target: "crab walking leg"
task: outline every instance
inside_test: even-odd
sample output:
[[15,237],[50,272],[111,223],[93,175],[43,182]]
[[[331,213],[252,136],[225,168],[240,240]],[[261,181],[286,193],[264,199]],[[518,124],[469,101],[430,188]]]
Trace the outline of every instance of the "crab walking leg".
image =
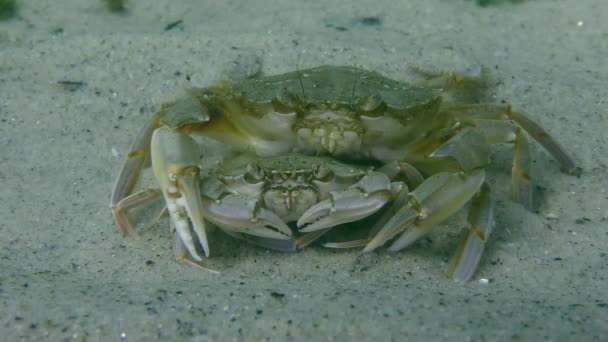
[[[123,235],[128,234],[134,238],[138,239],[139,235],[135,229],[129,216],[129,211],[134,208],[141,207],[158,199],[163,195],[159,189],[152,188],[148,188],[132,194],[118,201],[112,208],[116,221],[119,222],[119,226]],[[124,232],[122,228],[126,229]]]
[[386,241],[390,239],[402,231],[403,228],[412,223],[418,217],[418,212],[412,208],[408,206],[410,195],[407,190],[401,192],[393,202],[389,208],[373,226],[369,233],[368,238],[362,246],[363,247],[367,246],[370,241],[374,239],[382,231],[383,236],[378,237],[379,240]]
[[291,238],[289,239],[275,239],[256,236],[255,235],[232,232],[225,230],[223,231],[236,238],[241,239],[258,246],[268,249],[281,252],[294,252],[298,249],[296,240]]
[[531,176],[532,158],[532,148],[526,134],[522,128],[509,121],[501,120],[476,119],[472,121],[482,133],[489,144],[510,143],[514,145],[514,153],[512,171],[512,189],[511,196],[513,200],[521,204],[527,209],[531,211],[535,210],[534,192],[534,188]]
[[[332,242],[323,244],[324,247],[333,248],[340,248],[338,249],[346,248],[365,247],[372,238],[386,225],[389,220],[393,221],[390,225],[398,228],[407,222],[416,218],[416,211],[399,211],[406,205],[409,198],[408,188],[404,184],[403,188],[380,218],[373,225],[368,234],[368,238],[341,242]],[[392,236],[393,236],[400,231],[397,231],[393,233],[391,232],[386,232]]]
[[469,231],[459,250],[452,259],[451,268],[451,275],[454,281],[462,284],[468,281],[473,275],[481,258],[486,242],[492,230],[494,223],[493,201],[491,197],[491,192],[487,183],[484,183],[479,191],[473,198],[468,217],[468,221],[470,225]]
[[332,191],[329,198],[316,204],[303,213],[297,222],[297,225],[301,232],[310,232],[335,226],[341,224],[359,220],[375,213],[396,196],[403,189],[404,184],[400,182],[391,182],[389,178],[384,174],[379,172],[371,172],[365,176],[358,182],[343,191]]
[[570,175],[580,175],[582,171],[579,167],[577,167],[572,159],[566,152],[564,148],[539,125],[523,114],[511,111],[509,107],[508,116],[516,122],[549,152],[560,164],[561,171]]
[[295,238],[281,239],[261,237],[255,235],[238,233],[234,232],[226,231],[229,235],[232,235],[237,238],[243,239],[249,242],[267,249],[283,252],[294,252],[303,248],[304,248],[318,239],[330,230],[332,228],[328,228],[309,233]]
[[409,194],[407,205],[399,210],[371,240],[364,248],[364,252],[369,252],[384,244],[399,233],[403,232],[399,238],[389,247],[389,251],[396,252],[406,247],[428,232],[435,225],[452,215],[464,206],[479,189],[485,178],[485,173],[483,169],[477,169],[467,173],[461,172],[457,173],[443,172],[434,175],[425,180],[419,187]]
[[199,182],[199,170],[198,166],[199,158],[199,150],[195,141],[189,137],[165,126],[155,130],[151,140],[151,153],[153,170],[159,184],[165,200],[171,221],[174,226],[179,237],[192,257],[199,262],[201,259],[196,250],[191,232],[191,225],[199,240],[206,256],[210,255],[204,221]]
[[156,117],[150,121],[139,133],[133,142],[131,146],[126,160],[122,167],[112,192],[110,205],[116,222],[123,236],[127,234],[134,237],[138,236],[125,211],[126,204],[120,202],[130,195],[149,157],[150,143],[151,136],[156,128]]
[[[470,127],[464,127],[432,153],[426,161],[434,170],[434,175],[423,181],[409,196],[406,202],[377,233],[365,247],[364,251],[371,251],[380,246],[398,234],[402,233],[399,239],[388,249],[394,251],[399,250],[409,245],[428,232],[431,226],[442,221],[463,206],[477,190],[484,178],[483,169],[489,162],[489,148],[483,136],[478,129]],[[457,171],[452,171],[453,167]]]
[[517,129],[516,135],[512,172],[512,189],[511,196],[513,200],[521,204],[527,209],[531,211],[535,210],[534,195],[534,189],[530,174],[532,164],[531,147],[526,135],[521,129]]
[[508,120],[512,120],[525,130],[529,135],[546,149],[559,163],[561,171],[567,174],[576,176],[580,175],[582,171],[575,163],[566,151],[550,134],[539,125],[524,114],[512,111],[511,106],[507,105],[477,104],[470,104],[466,105],[456,105],[450,106],[445,109],[463,118],[472,120],[479,119]]

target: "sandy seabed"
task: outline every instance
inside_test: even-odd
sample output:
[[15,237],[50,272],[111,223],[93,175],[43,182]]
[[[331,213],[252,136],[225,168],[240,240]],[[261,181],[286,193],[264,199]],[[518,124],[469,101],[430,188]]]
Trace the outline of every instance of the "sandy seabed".
[[[537,0],[480,7],[467,0],[391,1],[262,1],[205,3],[193,0],[127,1],[127,11],[121,15],[107,12],[101,1],[20,1],[17,16],[0,22],[0,284],[0,335],[6,341],[113,341],[250,341],[313,340],[317,341],[468,340],[605,340],[608,336],[608,199],[607,166],[608,2],[601,0]],[[448,70],[479,63],[491,69],[496,85],[491,97],[494,102],[506,101],[527,112],[557,137],[585,171],[580,178],[560,174],[558,164],[536,144],[533,172],[542,194],[538,213],[530,213],[508,199],[511,156],[510,147],[496,147],[489,178],[496,197],[496,227],[474,279],[464,287],[454,284],[446,276],[447,263],[465,222],[456,218],[454,227],[397,254],[328,250],[316,245],[294,254],[272,252],[213,233],[211,237],[216,253],[209,263],[223,272],[218,275],[194,270],[174,262],[166,220],[141,228],[141,240],[120,237],[108,206],[111,187],[132,139],[158,106],[181,92],[187,74],[200,83],[231,76],[231,71],[249,60],[260,64],[264,75],[324,64],[356,65],[398,78],[412,65]]]

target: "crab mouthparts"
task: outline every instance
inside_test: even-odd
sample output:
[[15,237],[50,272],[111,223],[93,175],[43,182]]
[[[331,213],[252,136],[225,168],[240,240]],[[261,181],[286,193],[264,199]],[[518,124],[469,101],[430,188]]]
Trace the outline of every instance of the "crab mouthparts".
[[286,222],[295,221],[307,210],[318,201],[317,193],[312,189],[308,187],[302,186],[286,187],[282,187],[267,191],[264,195],[264,202],[267,208],[278,215],[280,217]]
[[338,152],[344,152],[356,149],[361,143],[359,134],[354,131],[344,130],[339,126],[330,124],[327,124],[320,127],[312,129],[310,128],[300,128],[297,132],[299,141],[311,147],[315,147],[315,149],[329,152],[331,154]]
[[346,112],[327,110],[311,113],[306,116],[306,120],[296,124],[295,130],[297,134],[299,144],[305,149],[310,149],[322,152],[327,152],[331,154],[349,153],[354,151],[357,152],[361,145],[361,134],[364,130],[360,121]]

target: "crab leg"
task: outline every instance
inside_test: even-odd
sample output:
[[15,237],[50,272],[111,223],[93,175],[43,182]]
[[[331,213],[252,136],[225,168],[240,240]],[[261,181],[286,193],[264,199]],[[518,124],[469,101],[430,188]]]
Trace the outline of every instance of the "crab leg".
[[526,115],[512,111],[508,107],[508,116],[516,122],[550,153],[559,163],[561,167],[561,171],[570,175],[580,175],[581,169],[576,166],[574,162],[562,146],[539,125],[527,117]]
[[511,106],[507,105],[477,104],[471,104],[467,105],[457,105],[451,106],[446,109],[461,116],[466,119],[470,119],[474,122],[479,119],[504,120],[512,120],[522,128],[535,140],[540,144],[559,162],[561,171],[567,174],[577,176],[582,172],[565,150],[552,136],[539,125],[529,118],[525,114],[512,111]]
[[226,231],[229,235],[242,239],[259,246],[269,249],[282,252],[294,252],[307,246],[315,241],[328,232],[331,228],[319,230],[306,234],[302,235],[296,238],[283,238],[279,239],[262,237],[249,234],[243,234],[234,232]]
[[[416,218],[416,211],[403,211],[402,208],[406,206],[409,198],[408,188],[405,186],[395,198],[387,209],[375,223],[368,233],[369,238],[350,241],[325,243],[324,246],[330,248],[344,248],[365,247],[372,238],[385,226],[390,219],[391,223],[389,225],[398,229],[406,223]],[[394,170],[391,165],[387,168],[383,167],[377,170],[382,171],[392,179],[399,171]],[[400,232],[400,229],[394,232],[388,231],[386,233],[393,236]],[[408,183],[412,182],[408,177]],[[384,166],[394,164],[390,163]],[[389,171],[388,173],[384,171]]]
[[452,259],[451,270],[452,278],[459,283],[464,283],[470,279],[477,267],[484,249],[487,240],[492,230],[494,223],[493,202],[491,198],[490,188],[485,182],[478,193],[474,196],[468,217],[468,221],[470,225],[469,231],[458,252]]
[[516,138],[514,144],[515,147],[512,170],[512,185],[511,198],[515,201],[521,204],[528,210],[533,211],[535,206],[534,199],[534,189],[530,174],[532,163],[532,156],[531,147],[525,133],[523,133],[521,129],[516,129]]
[[425,180],[420,186],[410,193],[406,206],[400,209],[372,239],[364,248],[364,252],[369,252],[384,244],[390,239],[402,232],[401,236],[389,247],[389,251],[398,251],[408,246],[430,230],[435,224],[439,223],[453,214],[464,206],[479,189],[485,178],[485,173],[482,168],[466,173],[458,173],[442,172],[434,175]]
[[236,238],[241,239],[253,244],[264,248],[281,252],[294,252],[299,249],[297,243],[296,239],[291,238],[285,239],[277,239],[261,237],[255,235],[238,233],[225,230],[223,231]]
[[559,143],[537,124],[523,114],[512,111],[510,105],[471,104],[473,105],[454,105],[446,109],[475,125],[484,136],[488,144],[509,143],[514,144],[514,153],[512,173],[512,199],[531,211],[535,209],[534,194],[534,187],[530,174],[532,162],[531,147],[526,132],[546,149],[559,163],[562,172],[572,175],[580,175],[581,171]]
[[534,189],[531,177],[532,157],[532,147],[524,130],[516,125],[511,121],[487,119],[475,119],[473,121],[485,138],[487,143],[491,144],[506,143],[512,143],[514,146],[514,152],[512,172],[512,185],[511,198],[515,201],[521,204],[530,211],[534,210],[535,205],[534,196]]
[[386,174],[390,179],[394,179],[400,174],[406,178],[407,183],[411,188],[415,188],[423,182],[424,178],[416,168],[412,165],[406,162],[400,161],[393,161],[384,165],[375,171]]
[[127,234],[132,237],[138,239],[139,236],[132,223],[129,213],[131,209],[143,206],[156,200],[161,197],[162,193],[159,189],[152,188],[148,188],[127,196],[116,203],[112,208],[115,219],[123,235]]
[[151,141],[151,153],[153,170],[159,184],[165,200],[171,221],[179,237],[192,257],[197,261],[201,260],[194,244],[191,229],[196,233],[206,256],[210,255],[203,217],[203,209],[198,178],[199,174],[198,164],[199,160],[199,150],[195,140],[168,127],[162,127],[154,131]]
[[[150,121],[139,133],[132,144],[126,160],[122,167],[114,187],[111,198],[111,207],[116,222],[123,236],[127,234],[134,237],[139,237],[128,216],[127,212],[130,208],[139,204],[137,201],[127,200],[139,178],[141,171],[144,167],[149,157],[150,143],[151,136],[156,128],[156,117]],[[148,202],[144,200],[143,203]]]
[[307,210],[296,223],[301,232],[311,232],[362,219],[374,213],[380,209],[397,195],[404,187],[404,183],[396,182],[391,183],[390,179],[384,174],[379,172],[371,172],[362,178],[360,181],[343,191],[333,191],[329,193],[331,197],[318,203]]

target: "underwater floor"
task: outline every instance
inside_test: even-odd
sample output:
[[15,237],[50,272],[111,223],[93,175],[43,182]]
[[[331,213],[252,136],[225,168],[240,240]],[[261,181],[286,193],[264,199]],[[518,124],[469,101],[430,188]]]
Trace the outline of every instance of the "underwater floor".
[[[291,340],[340,341],[443,340],[605,340],[608,335],[608,135],[608,62],[608,1],[596,0],[481,1],[454,0],[404,1],[225,1],[203,4],[199,1],[126,1],[124,11],[112,12],[105,6],[112,1],[22,1],[0,21],[0,316],[0,335],[7,341],[117,341],[270,341]],[[400,80],[411,66],[453,71],[474,64],[487,66],[493,76],[487,101],[506,102],[528,113],[560,141],[584,170],[581,177],[564,176],[548,153],[535,143],[533,174],[541,196],[538,211],[532,214],[508,199],[512,150],[507,146],[495,147],[489,177],[496,201],[496,225],[476,274],[466,286],[455,285],[447,276],[447,264],[466,225],[462,213],[411,248],[395,254],[382,250],[364,255],[357,250],[331,250],[315,245],[293,255],[269,251],[214,233],[210,239],[214,254],[208,263],[221,274],[198,271],[174,262],[167,220],[153,220],[140,226],[141,240],[120,237],[109,208],[110,192],[132,139],[160,104],[182,93],[186,79],[203,84],[259,69],[268,75],[325,64],[356,65]]]

